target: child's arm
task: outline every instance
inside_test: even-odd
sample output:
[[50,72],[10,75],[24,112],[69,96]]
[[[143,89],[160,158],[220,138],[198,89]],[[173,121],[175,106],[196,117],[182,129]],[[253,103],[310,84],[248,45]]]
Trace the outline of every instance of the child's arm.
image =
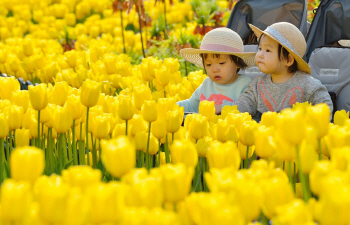
[[257,93],[254,92],[253,82],[251,82],[245,90],[239,97],[235,104],[236,106],[237,104],[237,108],[241,113],[246,112],[247,112],[253,117],[256,115],[257,111]]
[[184,111],[187,112],[194,112],[198,113],[200,100],[200,96],[202,85],[202,83],[195,91],[190,98],[182,101],[177,102],[177,103],[180,107],[184,107]]
[[308,100],[312,105],[320,104],[321,103],[325,103],[329,106],[331,114],[333,110],[333,104],[329,94],[328,91],[325,86],[324,86],[320,83],[316,88],[311,94]]

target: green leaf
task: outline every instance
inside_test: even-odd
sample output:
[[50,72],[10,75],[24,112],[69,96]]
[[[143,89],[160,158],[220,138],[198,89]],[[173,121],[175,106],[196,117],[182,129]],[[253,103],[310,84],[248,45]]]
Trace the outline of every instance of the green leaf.
[[73,159],[69,161],[64,165],[64,169],[66,169],[73,163]]

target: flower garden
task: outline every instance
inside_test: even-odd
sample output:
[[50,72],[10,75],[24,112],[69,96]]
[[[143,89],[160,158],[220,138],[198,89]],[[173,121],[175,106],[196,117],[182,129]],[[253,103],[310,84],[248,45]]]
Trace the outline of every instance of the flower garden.
[[[334,123],[328,122],[331,114],[326,104],[312,106],[305,101],[279,113],[264,113],[259,124],[248,114],[239,112],[236,107],[225,106],[220,116],[215,114],[214,102],[201,101],[198,114],[188,114],[184,120],[184,111],[175,102],[189,98],[206,77],[202,69],[184,61],[179,55],[179,50],[185,47],[199,47],[203,34],[216,27],[225,26],[235,1],[168,0],[162,1],[56,0],[1,0],[0,5],[0,172],[0,224],[9,225],[53,225],[172,224],[185,225],[230,224],[245,225],[249,224],[304,225],[350,224],[350,125],[349,112],[337,111],[334,115]],[[309,20],[320,1],[308,1]]]

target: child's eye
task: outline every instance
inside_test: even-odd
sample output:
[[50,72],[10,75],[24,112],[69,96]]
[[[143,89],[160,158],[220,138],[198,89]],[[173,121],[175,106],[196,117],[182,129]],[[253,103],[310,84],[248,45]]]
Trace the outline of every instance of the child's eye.
[[208,67],[212,64],[206,64],[207,68]]
[[223,62],[219,64],[221,64],[222,65],[226,63],[224,62]]
[[265,51],[270,52],[272,52],[268,49]]
[[262,50],[260,46],[258,49],[260,52]]

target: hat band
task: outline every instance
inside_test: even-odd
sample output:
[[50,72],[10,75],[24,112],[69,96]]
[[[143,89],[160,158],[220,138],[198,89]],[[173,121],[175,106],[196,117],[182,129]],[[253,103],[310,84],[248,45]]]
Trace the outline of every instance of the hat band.
[[237,49],[229,46],[217,44],[202,44],[200,47],[201,50],[205,50],[223,52],[237,52],[242,53],[242,50]]
[[274,28],[270,26],[269,27],[268,26],[266,30],[265,28],[265,32],[267,32],[273,36],[275,38],[283,45],[288,48],[300,57],[298,53],[290,42],[278,31]]

